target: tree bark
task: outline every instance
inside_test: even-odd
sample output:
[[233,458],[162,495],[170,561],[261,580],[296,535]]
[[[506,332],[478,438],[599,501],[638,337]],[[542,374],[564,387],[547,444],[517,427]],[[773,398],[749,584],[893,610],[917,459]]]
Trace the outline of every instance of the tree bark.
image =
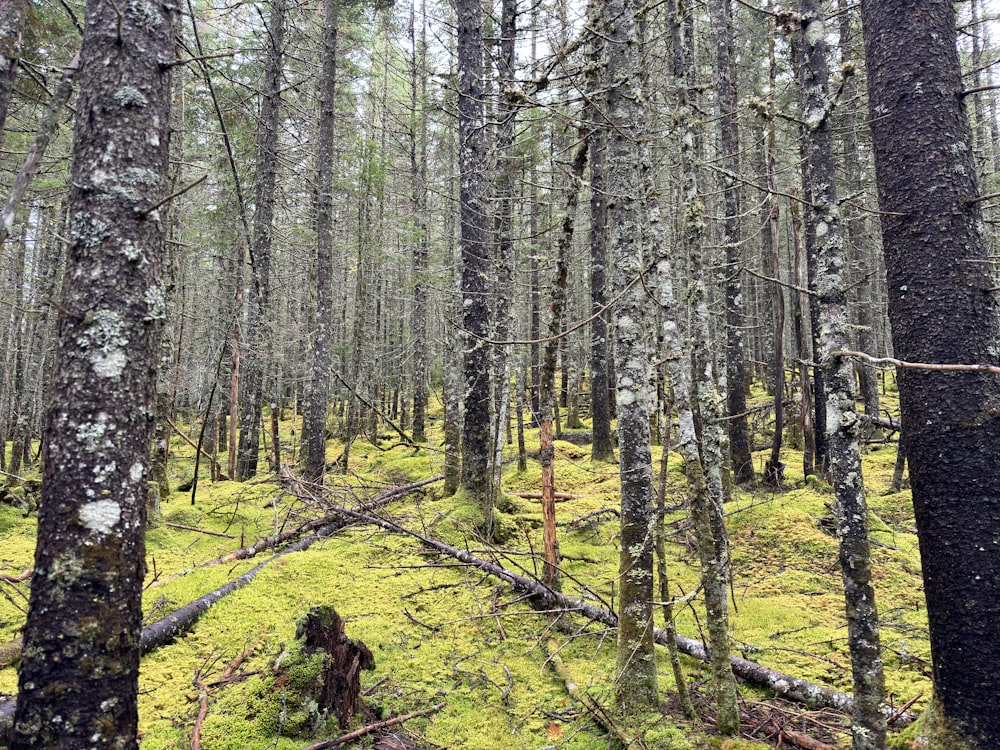
[[543,581],[550,586],[556,586],[558,566],[558,547],[556,539],[556,522],[554,496],[554,468],[553,417],[556,407],[556,372],[561,332],[564,327],[570,249],[574,232],[579,193],[588,153],[589,136],[583,133],[572,162],[566,196],[566,206],[557,243],[556,277],[552,287],[552,296],[546,341],[543,350],[540,390],[540,461],[542,469],[542,499],[544,554],[544,568]]
[[306,416],[307,428],[305,472],[307,479],[318,484],[323,484],[326,464],[326,428],[331,379],[334,314],[333,284],[334,280],[334,205],[333,184],[336,111],[335,113],[339,0],[324,0],[323,43],[322,67],[319,85],[319,115],[317,124],[316,159],[316,272],[317,296],[310,393]]
[[24,643],[12,749],[77,746],[137,747],[137,699],[148,467],[157,358],[163,306],[164,217],[157,207],[167,191],[170,109],[170,67],[159,64],[174,57],[174,6],[152,3],[119,9],[104,0],[89,0],[86,11],[70,195],[71,245],[61,307],[58,361],[44,447],[44,475],[33,580]]
[[[683,203],[682,246],[687,253],[692,274],[686,294],[691,311],[691,347],[684,346],[679,335],[666,244],[662,239],[652,243],[659,248],[659,299],[664,318],[663,335],[680,424],[677,439],[684,461],[690,490],[691,514],[697,540],[712,656],[713,684],[717,707],[716,725],[721,734],[734,735],[740,730],[736,686],[729,663],[730,646],[727,596],[729,588],[729,547],[723,512],[721,403],[717,392],[708,345],[711,339],[707,295],[703,279],[707,272],[702,236],[705,228],[705,205],[698,188],[695,147],[698,140],[692,16],[689,6],[677,0],[671,11],[671,32],[673,40],[673,80],[677,112],[681,127],[680,140]],[[661,232],[658,209],[654,205],[647,223],[652,236]],[[654,194],[650,158],[646,155],[647,191]],[[696,421],[700,413],[702,424],[700,444],[696,432]]]
[[250,250],[252,284],[247,317],[247,346],[242,359],[242,394],[240,404],[239,440],[234,479],[244,481],[254,476],[257,469],[265,383],[264,372],[268,362],[271,338],[268,333],[269,321],[272,242],[277,162],[279,119],[286,11],[286,0],[272,0],[270,16],[267,25],[268,42],[257,134],[256,177],[254,195],[255,209]]
[[[915,5],[898,0],[862,1],[874,149],[894,351],[899,359],[922,362],[999,364],[996,343],[1000,338],[994,273],[984,247],[969,124],[960,93],[963,87],[958,56],[953,5],[942,0]],[[930,634],[936,713],[949,739],[938,736],[931,747],[1000,747],[1000,717],[993,696],[1000,660],[1000,566],[1000,464],[987,448],[1000,442],[1000,417],[994,406],[998,379],[994,375],[905,369],[899,373],[901,410],[921,555]]]
[[886,726],[881,707],[884,696],[884,680],[879,637],[879,622],[872,579],[867,510],[858,441],[862,422],[855,410],[855,369],[851,359],[835,354],[848,346],[849,322],[846,293],[846,261],[836,189],[836,178],[829,118],[832,105],[829,94],[825,23],[818,0],[801,0],[802,110],[807,161],[805,174],[811,198],[809,218],[814,228],[817,262],[816,286],[820,315],[820,348],[817,354],[827,374],[827,432],[830,464],[836,501],[837,534],[848,625],[848,641],[851,654],[854,698],[852,733],[854,750],[882,750],[886,743]]
[[489,350],[484,341],[489,332],[490,315],[486,283],[489,276],[490,258],[486,235],[486,191],[483,95],[483,58],[482,9],[479,0],[459,0],[457,5],[459,90],[458,95],[461,251],[462,259],[462,323],[465,330],[464,363],[465,396],[462,437],[462,467],[461,484],[470,501],[480,514],[480,530],[487,539],[492,538],[494,493],[490,468],[491,446],[491,415]]
[[747,396],[748,380],[746,370],[745,318],[741,267],[742,263],[738,175],[740,168],[739,160],[738,97],[734,56],[734,32],[730,0],[713,0],[709,4],[709,12],[714,31],[715,57],[714,79],[716,88],[719,113],[717,124],[724,211],[723,239],[726,255],[724,296],[726,312],[726,364],[728,431],[731,467],[735,481],[741,485],[754,482],[751,438],[747,415]]
[[651,709],[658,704],[656,665],[653,638],[653,595],[652,482],[649,420],[655,409],[655,390],[651,384],[649,340],[649,305],[641,285],[626,286],[645,270],[642,248],[642,198],[644,187],[639,170],[640,144],[645,134],[646,116],[643,100],[637,1],[633,0],[608,0],[595,6],[590,17],[603,20],[599,28],[605,41],[604,83],[606,94],[606,158],[609,231],[609,255],[614,271],[613,283],[616,294],[622,294],[614,319],[618,432],[620,456],[621,534],[618,649],[615,679],[615,701],[622,714]]
[[57,127],[63,109],[69,100],[73,90],[73,80],[78,68],[79,57],[76,57],[64,71],[57,88],[50,100],[35,137],[29,149],[24,162],[15,179],[10,192],[0,212],[0,249],[1,251],[14,221],[18,208],[26,193]]
[[427,117],[421,110],[427,95],[426,51],[426,13],[424,17],[423,33],[418,41],[414,8],[410,14],[411,76],[409,138],[411,181],[411,196],[415,237],[412,260],[413,286],[413,305],[411,315],[411,335],[413,355],[412,440],[419,445],[426,442],[426,423],[428,375],[427,305],[429,245],[427,214]]
[[21,51],[21,40],[26,18],[27,0],[0,0],[0,137],[3,136],[9,103],[12,93]]

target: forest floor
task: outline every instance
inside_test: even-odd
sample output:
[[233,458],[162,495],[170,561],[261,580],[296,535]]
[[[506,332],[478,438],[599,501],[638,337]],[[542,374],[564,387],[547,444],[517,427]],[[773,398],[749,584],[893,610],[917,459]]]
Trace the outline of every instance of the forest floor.
[[[847,718],[830,710],[785,703],[748,684],[741,685],[744,740],[714,737],[707,668],[693,659],[681,657],[701,716],[695,721],[680,718],[665,650],[659,670],[663,712],[623,723],[608,719],[615,657],[615,633],[570,611],[537,612],[521,591],[408,535],[358,522],[264,567],[252,582],[213,605],[188,631],[144,656],[140,681],[141,747],[150,750],[202,747],[208,750],[297,750],[347,732],[318,714],[301,688],[312,676],[295,658],[295,622],[315,605],[332,605],[346,620],[347,637],[365,643],[374,656],[374,670],[362,672],[364,710],[349,730],[420,710],[426,713],[382,732],[381,748],[606,748],[633,738],[637,747],[670,749],[776,747],[848,747]],[[731,624],[735,653],[798,677],[850,692],[850,664],[836,540],[830,533],[832,491],[824,482],[802,476],[800,451],[787,447],[785,488],[736,491],[726,507],[732,550]],[[149,623],[228,582],[271,556],[269,549],[246,561],[219,560],[253,541],[363,503],[391,488],[442,474],[441,413],[431,410],[430,442],[418,451],[385,434],[379,446],[359,440],[351,450],[350,474],[330,474],[323,490],[279,479],[265,469],[254,482],[211,482],[205,464],[194,503],[189,492],[172,491],[147,534],[148,577],[143,606]],[[890,492],[895,444],[870,445],[863,458],[872,532],[875,583],[881,617],[887,693],[894,707],[929,697],[929,645],[910,492]],[[556,440],[556,490],[574,495],[557,505],[563,593],[614,610],[618,559],[618,466],[590,461],[590,446]],[[441,482],[428,484],[371,513],[527,576],[539,575],[542,518],[539,501],[516,496],[541,490],[537,430],[528,430],[529,469],[520,473],[512,461],[504,470],[499,519],[502,541],[494,548],[476,538],[461,498],[443,498]],[[0,660],[24,621],[28,583],[17,580],[32,564],[36,515],[4,502],[0,508]],[[697,591],[699,577],[693,537],[683,510],[669,514],[667,556],[673,597]],[[193,475],[193,449],[174,435],[168,467],[173,488]],[[697,597],[676,609],[679,633],[701,640],[705,614]],[[670,455],[667,505],[684,501],[685,484],[680,457]],[[295,468],[298,450],[291,407],[281,423],[286,463]],[[16,693],[16,668],[0,668],[0,694]],[[758,473],[767,455],[765,425],[757,427]],[[355,747],[373,747],[377,733],[353,742]],[[329,441],[329,460],[340,457],[343,445]],[[570,696],[567,678],[589,699]],[[199,745],[191,744],[197,723]]]

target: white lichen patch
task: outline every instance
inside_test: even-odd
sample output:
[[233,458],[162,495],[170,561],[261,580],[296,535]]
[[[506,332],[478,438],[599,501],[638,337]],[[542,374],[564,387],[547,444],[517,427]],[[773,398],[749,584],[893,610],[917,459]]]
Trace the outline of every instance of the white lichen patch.
[[149,310],[143,320],[148,321],[161,320],[165,318],[165,301],[162,287],[156,286],[147,289],[144,295],[144,299]]
[[95,482],[99,484],[103,483],[117,468],[116,462],[112,461],[106,464],[97,463],[92,470],[95,477]]
[[89,422],[82,423],[77,427],[76,438],[88,452],[93,452],[110,445],[109,441],[104,439],[109,429],[108,421],[109,417],[106,413],[102,412],[98,414],[95,422]]
[[130,468],[129,473],[130,479],[134,482],[138,482],[143,478],[144,468],[142,464],[136,461]]
[[118,503],[110,500],[99,500],[85,504],[80,508],[79,517],[83,526],[98,533],[108,533],[121,520],[121,508]]
[[113,96],[115,100],[120,106],[127,107],[144,107],[148,106],[148,101],[144,94],[136,87],[125,85],[114,92]]
[[94,371],[98,376],[116,380],[124,370],[127,360],[125,349],[129,342],[121,316],[113,310],[99,310],[89,315],[90,323],[84,334],[78,337],[77,344],[88,353],[88,358]]
[[821,42],[825,36],[825,26],[821,19],[814,19],[809,22],[805,30],[805,39],[808,45],[815,46]]

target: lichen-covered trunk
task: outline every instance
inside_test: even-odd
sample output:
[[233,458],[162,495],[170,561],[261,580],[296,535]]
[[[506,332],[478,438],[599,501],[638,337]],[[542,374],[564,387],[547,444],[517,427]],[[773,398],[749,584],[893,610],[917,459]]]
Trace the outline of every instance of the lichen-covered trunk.
[[[496,257],[493,265],[494,323],[494,339],[503,341],[509,338],[513,316],[512,306],[514,282],[514,182],[520,167],[520,157],[515,150],[515,133],[518,105],[515,94],[516,90],[515,51],[517,28],[517,0],[503,0],[501,7],[500,40],[500,54],[498,65],[500,95],[497,114],[498,124],[496,136],[495,222]],[[494,398],[492,485],[494,492],[499,493],[503,459],[503,450],[509,425],[511,398],[511,363],[508,348],[501,345],[493,348]]]
[[[845,220],[849,259],[858,269],[854,306],[857,349],[875,356],[876,352],[875,321],[877,315],[883,314],[876,300],[878,265],[873,243],[869,241],[869,229],[866,211],[853,207]],[[861,105],[856,75],[844,75],[841,92],[842,106],[841,136],[847,192],[851,195],[864,195],[865,188],[861,158],[859,113]],[[872,418],[879,418],[881,409],[878,377],[874,365],[868,362],[856,362],[855,366],[865,415]],[[852,22],[856,9],[849,8],[847,0],[838,0],[839,32],[842,59],[851,59],[854,54]],[[865,433],[870,434],[874,431],[868,426]]]
[[59,124],[62,111],[69,100],[73,90],[74,79],[79,61],[77,56],[63,72],[57,88],[50,99],[28,152],[0,211],[0,248],[1,250],[12,227],[19,207],[39,167],[50,142]]
[[879,635],[879,623],[872,580],[867,508],[859,452],[860,419],[855,409],[855,382],[853,362],[837,353],[848,346],[850,325],[846,294],[846,260],[835,181],[835,168],[829,118],[828,69],[826,59],[826,26],[817,0],[801,0],[801,42],[802,117],[804,124],[805,175],[811,197],[808,219],[813,227],[817,265],[815,284],[820,316],[820,348],[816,354],[826,373],[827,428],[830,468],[835,493],[839,557],[844,588],[853,681],[852,743],[853,750],[880,750],[886,746],[886,723],[881,709],[884,696],[884,682]]
[[789,199],[789,213],[791,220],[791,231],[793,246],[793,266],[794,282],[797,289],[793,294],[793,316],[795,340],[796,344],[798,378],[801,399],[799,413],[803,442],[803,477],[815,474],[815,462],[816,446],[813,413],[811,381],[808,363],[812,361],[811,340],[806,327],[805,315],[808,308],[807,279],[801,207],[796,194],[793,190]]
[[655,390],[652,386],[649,359],[649,305],[641,284],[625,287],[645,270],[642,242],[642,196],[644,187],[638,167],[641,141],[647,124],[643,101],[636,0],[606,0],[602,14],[595,6],[590,17],[600,20],[605,42],[604,79],[606,94],[606,160],[609,231],[609,256],[613,269],[613,290],[621,296],[614,321],[618,432],[620,457],[621,533],[618,646],[615,685],[616,707],[625,714],[657,707],[657,680],[653,633],[653,523],[650,418],[655,408]]
[[[963,86],[957,52],[954,6],[945,0],[915,4],[894,0],[862,1],[874,149],[894,351],[899,358],[913,362],[998,364],[997,342],[1000,338],[994,272],[985,249],[968,120],[960,94]],[[1000,536],[1000,464],[989,447],[1000,444],[1000,412],[996,409],[997,375],[907,370],[899,372],[901,410],[921,555],[929,625],[935,698],[941,723],[952,735],[930,747],[1000,748],[1000,716],[995,699],[996,674],[1000,673]]]
[[489,335],[490,315],[487,286],[490,264],[486,227],[487,218],[483,94],[483,57],[482,8],[478,0],[459,0],[457,4],[458,26],[457,32],[458,90],[460,240],[462,261],[462,325],[466,333],[464,344],[464,400],[461,486],[480,514],[480,530],[487,539],[492,537],[494,495],[493,481],[490,470],[491,446],[491,401],[489,349],[483,340]]
[[742,263],[739,188],[738,177],[740,168],[739,159],[738,98],[734,52],[734,31],[730,0],[713,0],[708,4],[714,34],[715,56],[714,76],[719,112],[717,126],[720,171],[723,193],[724,216],[722,241],[726,252],[724,298],[726,314],[726,368],[729,451],[733,478],[740,484],[753,483],[752,443],[747,416],[747,396],[748,382],[746,370],[745,318],[741,267]]
[[566,206],[557,243],[556,276],[553,286],[546,340],[543,350],[540,390],[540,460],[542,467],[542,495],[544,554],[545,563],[543,581],[551,587],[556,583],[558,563],[554,493],[554,466],[553,419],[556,406],[556,373],[561,333],[564,327],[570,252],[574,231],[580,187],[588,153],[589,135],[583,132],[572,162],[566,194]]
[[334,210],[333,199],[336,75],[338,0],[324,0],[323,45],[322,66],[319,84],[319,111],[316,146],[316,306],[315,329],[312,345],[312,362],[309,398],[306,414],[305,474],[308,480],[322,485],[326,464],[326,425],[331,381],[330,374],[334,328],[333,280],[334,276]]
[[272,0],[270,17],[267,26],[267,54],[257,129],[254,213],[250,253],[252,285],[246,320],[247,347],[243,350],[239,435],[235,475],[236,481],[244,481],[255,475],[257,468],[265,383],[265,369],[268,363],[271,344],[269,312],[270,306],[270,272],[273,232],[282,72],[287,0]]
[[414,7],[410,15],[411,70],[410,93],[411,117],[409,127],[412,206],[416,236],[412,255],[413,303],[411,314],[411,337],[413,357],[412,386],[412,440],[419,445],[427,441],[426,430],[429,358],[427,332],[428,282],[429,243],[427,213],[427,117],[420,110],[427,93],[426,52],[426,14],[424,18],[421,37],[417,38]]
[[[735,735],[740,731],[736,686],[729,663],[729,624],[728,620],[729,558],[728,536],[724,523],[722,473],[723,413],[709,350],[711,339],[707,292],[704,281],[708,266],[704,251],[705,205],[699,192],[695,145],[699,140],[693,46],[693,19],[686,3],[676,0],[671,12],[671,32],[673,40],[673,81],[677,114],[681,127],[680,140],[683,208],[682,239],[692,273],[686,294],[691,316],[691,371],[687,367],[688,358],[679,355],[687,349],[679,341],[672,287],[665,253],[658,259],[660,270],[660,299],[664,314],[663,337],[679,415],[683,409],[679,434],[691,495],[691,514],[699,549],[713,669],[717,728],[722,734]],[[650,233],[660,232],[659,211],[652,211],[648,223]],[[649,155],[645,157],[648,193],[654,193]],[[700,445],[695,434],[695,419],[699,413],[702,421]],[[655,247],[664,247],[662,240],[653,243]]]
[[170,68],[159,63],[174,58],[174,5],[157,3],[125,6],[121,11],[106,0],[91,0],[87,3],[70,190],[71,244],[60,308],[58,360],[44,443],[44,477],[30,602],[24,640],[12,749],[103,746],[129,749],[137,747],[137,704],[146,500],[159,336],[163,314],[162,268],[164,259],[165,211],[158,205],[166,195],[169,146]]
[[26,18],[27,0],[0,0],[0,138],[2,138],[10,99],[13,91],[21,49],[21,40]]
[[[591,136],[590,151],[590,279],[591,313],[594,317],[591,323],[590,372],[590,389],[592,428],[592,461],[608,461],[614,458],[611,424],[611,408],[609,395],[608,350],[608,315],[605,309],[607,301],[607,208],[605,158],[605,138],[603,129],[598,126]],[[591,89],[586,101],[584,121],[596,125],[600,122],[603,98],[600,92],[599,64],[603,51],[603,45],[599,37],[594,37],[590,57],[593,73],[587,82]]]

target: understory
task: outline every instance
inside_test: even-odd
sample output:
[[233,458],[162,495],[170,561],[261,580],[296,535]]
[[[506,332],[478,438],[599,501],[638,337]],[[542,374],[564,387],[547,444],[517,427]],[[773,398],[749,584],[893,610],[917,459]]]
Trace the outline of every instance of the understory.
[[[413,536],[356,520],[263,567],[251,582],[215,603],[186,632],[143,656],[140,690],[141,746],[150,750],[190,748],[196,728],[199,745],[210,750],[296,749],[413,711],[423,714],[385,730],[410,747],[497,748],[603,748],[632,740],[650,748],[750,747],[756,741],[791,747],[810,739],[828,747],[845,747],[847,719],[830,710],[773,700],[766,690],[741,685],[744,740],[713,738],[707,667],[685,656],[682,663],[696,694],[700,720],[681,719],[664,650],[659,669],[662,712],[619,723],[610,712],[616,638],[610,629],[567,609],[538,611],[526,594],[473,565],[432,549]],[[143,606],[149,624],[248,571],[281,549],[271,543],[250,559],[232,560],[233,551],[359,505],[396,487],[442,474],[441,411],[431,411],[428,445],[414,450],[385,433],[379,444],[354,442],[349,474],[329,473],[324,489],[295,481],[297,425],[290,404],[280,424],[290,475],[259,474],[253,482],[211,482],[204,462],[194,505],[189,492],[172,491],[147,532],[148,573]],[[850,691],[850,663],[829,485],[801,474],[801,452],[785,448],[786,488],[737,490],[726,507],[732,550],[732,633],[735,653],[805,680]],[[890,492],[896,444],[872,443],[862,458],[871,516],[876,593],[879,599],[888,700],[899,708],[918,695],[913,711],[930,695],[929,648],[910,491]],[[541,577],[541,501],[517,495],[541,492],[537,430],[528,430],[528,470],[505,466],[498,518],[498,546],[488,546],[474,535],[474,515],[460,497],[442,498],[442,483],[429,483],[366,512],[527,577]],[[616,606],[619,478],[616,464],[591,462],[589,446],[556,439],[556,490],[571,495],[557,505],[562,593],[613,612]],[[361,672],[364,709],[345,730],[317,709],[298,682],[309,682],[308,663],[289,668],[297,620],[317,605],[331,605],[346,621],[346,637],[364,643],[374,656],[374,670]],[[16,693],[16,668],[7,657],[23,623],[34,542],[35,515],[27,510],[33,495],[16,490],[0,506],[0,664],[0,694]],[[700,641],[705,624],[699,588],[698,556],[685,511],[669,512],[667,558],[679,633]],[[175,434],[168,466],[173,489],[192,478],[194,450]],[[682,506],[686,487],[680,457],[670,456],[667,506]],[[757,473],[768,454],[758,430]],[[328,461],[342,455],[343,443],[330,440]],[[378,732],[354,740],[356,747],[372,747]],[[197,424],[183,428],[197,440]]]

